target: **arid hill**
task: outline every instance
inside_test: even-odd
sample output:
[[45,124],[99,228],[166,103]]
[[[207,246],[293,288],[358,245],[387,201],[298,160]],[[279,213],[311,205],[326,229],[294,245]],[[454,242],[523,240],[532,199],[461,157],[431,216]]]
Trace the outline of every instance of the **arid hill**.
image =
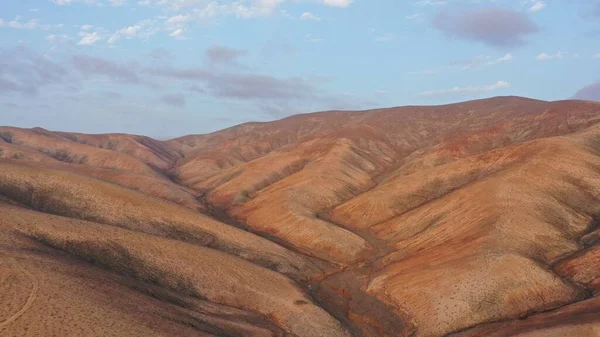
[[192,135],[167,141],[125,134],[92,135],[0,126],[0,336],[391,336],[600,336],[600,103],[581,101],[546,102],[516,97],[499,97],[444,106],[408,107],[349,112],[333,111],[299,115],[268,123],[248,123],[207,135]]

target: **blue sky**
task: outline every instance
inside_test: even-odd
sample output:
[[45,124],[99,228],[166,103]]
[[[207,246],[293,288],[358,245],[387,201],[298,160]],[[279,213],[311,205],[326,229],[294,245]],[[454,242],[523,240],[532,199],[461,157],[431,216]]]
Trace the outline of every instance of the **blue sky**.
[[21,0],[0,1],[0,124],[94,133],[115,132],[134,133],[166,138],[193,133],[204,133],[248,121],[264,121],[304,112],[335,109],[363,109],[392,106],[440,104],[501,95],[517,95],[546,100],[577,98],[600,100],[600,1],[518,0],[416,0],[410,1],[370,0]]

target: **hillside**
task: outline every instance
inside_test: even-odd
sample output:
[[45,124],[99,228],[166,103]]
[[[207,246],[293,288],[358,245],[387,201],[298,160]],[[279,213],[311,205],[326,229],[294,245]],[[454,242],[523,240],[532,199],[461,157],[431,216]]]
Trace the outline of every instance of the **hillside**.
[[581,101],[546,102],[517,97],[498,97],[443,106],[403,107],[362,111],[332,111],[298,115],[267,123],[248,123],[206,135],[192,135],[166,141],[125,134],[92,135],[0,126],[0,336],[48,335],[73,336],[413,336],[600,336],[600,271],[600,103]]

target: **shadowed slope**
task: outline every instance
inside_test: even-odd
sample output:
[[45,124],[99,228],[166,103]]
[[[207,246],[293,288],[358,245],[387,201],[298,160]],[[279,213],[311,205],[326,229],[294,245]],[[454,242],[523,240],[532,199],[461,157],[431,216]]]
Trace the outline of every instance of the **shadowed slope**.
[[148,137],[122,134],[92,135],[73,133],[55,132],[55,134],[75,142],[98,148],[111,150],[129,155],[153,167],[163,170],[171,168],[176,160],[180,159],[183,156],[177,151],[168,147],[165,143],[158,141]]
[[37,151],[47,157],[63,162],[107,168],[116,168],[153,176],[158,174],[143,162],[132,156],[109,150],[92,147],[69,140],[42,129],[35,129],[27,130],[23,129],[2,127],[0,133],[4,135],[0,140],[2,142],[19,145],[28,148],[30,152]]
[[286,250],[279,246],[249,233],[229,226],[183,207],[156,199],[121,187],[75,174],[45,169],[19,163],[0,162],[0,195],[39,211],[97,222],[212,247],[252,260],[285,273],[297,275],[310,270],[316,271],[307,260]]
[[[543,112],[551,103],[516,97],[500,97],[443,106],[403,107],[363,111],[343,112],[336,111],[322,112],[292,116],[281,120],[267,123],[247,123],[207,135],[187,136],[169,141],[169,145],[185,154],[185,158],[178,164],[185,167],[184,181],[193,179],[194,174],[192,161],[196,158],[209,158],[214,155],[223,156],[231,163],[222,167],[215,166],[209,174],[203,172],[202,179],[206,179],[222,169],[255,159],[267,153],[312,137],[323,136],[350,128],[365,126],[373,129],[381,136],[389,140],[401,155],[405,156],[420,148],[436,144],[445,136],[465,135],[482,128],[496,125],[508,117],[529,119]],[[198,164],[207,162],[202,160]]]
[[489,321],[518,317],[532,312],[550,309],[580,300],[588,296],[585,289],[547,270],[548,266],[558,259],[582,248],[576,241],[595,225],[593,218],[599,214],[600,158],[568,139],[551,139],[523,145],[518,148],[533,146],[535,150],[529,158],[420,207],[373,227],[372,232],[388,242],[394,242],[396,251],[374,263],[369,292],[392,301],[405,310],[416,320],[417,336],[435,336]]
[[[324,311],[312,303],[293,282],[281,275],[225,253],[185,243],[89,222],[45,215],[0,203],[0,208],[4,216],[0,223],[3,229],[2,241],[8,240],[6,235],[15,237],[21,233],[37,242],[60,250],[104,268],[165,289],[163,295],[174,311],[169,316],[179,318],[162,317],[166,302],[161,309],[152,308],[136,309],[117,320],[107,310],[116,310],[115,314],[121,312],[122,307],[100,303],[100,311],[91,317],[103,315],[112,323],[125,321],[135,315],[155,316],[159,319],[174,319],[166,325],[175,326],[176,330],[198,330],[219,336],[225,335],[240,336],[250,335],[283,336],[275,324],[279,325],[287,334],[301,336],[349,336],[342,327]],[[13,270],[25,268],[34,277],[40,292],[46,293],[55,287],[53,283],[66,278],[60,271],[44,268],[31,268],[32,264],[56,256],[55,251],[46,249],[17,237],[14,241],[3,247],[1,259],[11,258],[22,260],[26,263],[10,264]],[[79,272],[87,278],[88,286],[95,295],[96,280],[93,274],[103,274],[110,279],[121,279],[74,263],[71,272]],[[71,307],[89,311],[94,304],[74,291],[63,295],[69,298],[68,313]],[[53,298],[38,298],[23,319],[35,319],[34,313],[57,300]],[[89,320],[79,319],[59,328],[72,333],[78,325],[87,330],[92,327]],[[130,335],[139,335],[144,329],[131,322],[120,332],[107,328],[114,334],[122,335],[126,331],[130,331]],[[135,292],[122,295],[134,301],[149,302]],[[37,256],[20,249],[27,246],[40,248],[42,253]],[[44,334],[48,332],[36,322],[24,325],[29,329],[40,329]],[[11,335],[18,335],[18,326],[12,325],[5,332]],[[73,284],[77,290],[82,289],[82,283],[67,279],[67,284]],[[141,286],[140,293],[156,291],[150,286]],[[190,321],[196,316],[199,326],[186,322],[186,311]],[[134,282],[126,281],[125,286],[140,287]],[[124,286],[118,286],[112,293],[125,291]],[[53,324],[62,320],[63,310],[57,320],[48,320]],[[67,261],[64,257],[56,259],[59,265]],[[155,331],[148,331],[148,335],[157,335]]]
[[[0,160],[0,193],[5,201],[32,208],[2,205],[2,250],[28,261],[37,256],[62,268],[73,262],[90,283],[68,282],[77,289],[94,286],[105,276],[126,287],[115,286],[115,292],[125,297],[129,288],[140,292],[130,300],[151,309],[112,319],[121,324],[152,320],[155,314],[163,319],[131,331],[130,335],[161,335],[163,326],[179,334],[250,336],[441,336],[451,334],[470,336],[548,336],[597,334],[597,294],[600,282],[597,220],[600,216],[600,104],[577,101],[545,102],[513,97],[496,98],[435,107],[407,107],[350,112],[325,112],[294,116],[270,123],[249,123],[206,135],[188,136],[166,142],[130,135],[89,135],[3,128],[0,134]],[[1,274],[10,308],[0,312],[0,320],[17,316],[8,326],[15,335],[24,328],[33,294],[39,293],[27,276],[36,269],[18,270],[11,261],[9,271]],[[120,302],[109,308],[91,292],[105,314],[128,307]],[[42,269],[50,281],[69,282],[49,269]],[[61,292],[61,299],[82,303],[84,297]]]

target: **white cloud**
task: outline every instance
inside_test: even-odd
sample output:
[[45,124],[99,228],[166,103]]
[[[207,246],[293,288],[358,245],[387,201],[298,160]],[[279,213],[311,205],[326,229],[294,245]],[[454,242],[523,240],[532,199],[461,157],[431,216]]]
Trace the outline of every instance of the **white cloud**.
[[353,1],[351,0],[321,0],[322,3],[327,6],[336,7],[347,7],[351,5]]
[[45,40],[46,40],[53,43],[63,43],[71,41],[71,39],[68,35],[60,34],[62,35],[52,34],[47,36],[46,36]]
[[600,58],[600,53],[598,53],[593,56],[595,58]]
[[78,45],[92,45],[97,42],[104,39],[98,32],[88,33],[84,32],[80,32],[79,35],[83,37],[82,38],[78,43]]
[[238,0],[234,1],[231,0],[223,2],[200,0],[179,0],[175,1],[163,0],[139,0],[138,4],[144,6],[150,6],[159,7],[169,11],[184,12],[188,14],[180,14],[183,16],[188,16],[192,19],[203,20],[220,15],[231,15],[243,18],[251,18],[271,15],[285,0],[264,0],[242,1]]
[[186,32],[182,29],[178,29],[174,31],[168,35],[174,37],[179,37],[184,36],[182,35]]
[[122,6],[126,4],[128,0],[52,0],[53,3],[57,5],[62,6],[70,5],[76,3],[81,3],[89,5],[93,5],[101,7],[105,7],[106,5],[118,7],[116,6]]
[[374,92],[378,95],[384,95],[388,94],[388,91],[387,90],[379,89]]
[[551,54],[543,53],[540,54],[535,58],[539,61],[555,60],[559,59],[563,59],[567,54],[559,51],[555,54]]
[[375,41],[378,42],[389,42],[395,40],[395,36],[393,34],[389,33],[382,35],[375,38]]
[[445,66],[432,69],[427,69],[425,70],[408,72],[408,74],[413,75],[429,76],[437,74],[447,70],[451,70],[456,69],[465,71],[468,70],[474,70],[492,66],[502,63],[507,62],[514,60],[514,58],[511,53],[505,55],[494,59],[490,56],[481,55],[465,60],[453,62],[452,64]]
[[288,19],[293,20],[297,19],[289,13],[289,12],[284,9],[283,9],[281,10],[280,11],[280,15],[285,18]]
[[492,65],[513,60],[513,58],[512,54],[509,53],[504,56],[494,60],[487,62],[486,65]]
[[113,44],[121,38],[131,39],[132,38],[136,37],[138,33],[142,28],[140,25],[134,25],[136,26],[131,26],[123,28],[119,30],[109,38],[108,42],[109,44]]
[[306,34],[308,35],[305,35],[305,39],[307,42],[314,43],[320,43],[324,42],[324,39],[316,37],[314,37],[310,34]]
[[184,24],[193,20],[193,17],[189,14],[183,15],[179,14],[181,15],[176,15],[168,18],[165,22],[165,25],[170,26],[175,26],[179,25]]
[[317,21],[321,21],[321,18],[314,14],[310,12],[304,12],[300,17],[301,20],[308,20]]
[[0,18],[0,27],[11,28],[16,29],[39,30],[47,30],[61,28],[65,25],[61,24],[51,25],[45,24],[41,24],[39,19],[30,19],[25,22],[21,16],[17,16],[14,20],[8,21]]
[[119,34],[124,37],[133,37],[137,36],[138,32],[140,31],[142,27],[140,25],[136,25],[134,26],[130,26],[122,29],[118,31]]
[[[274,13],[281,12],[277,10],[281,5],[292,0],[231,0],[223,1],[193,0],[179,0],[175,1],[165,0],[138,0],[137,3],[142,6],[158,7],[173,12],[178,12],[183,16],[188,16],[192,19],[197,20],[205,20],[220,15],[232,15],[241,18],[251,18],[269,16]],[[350,6],[353,0],[311,0],[325,6],[343,8]]]
[[495,83],[490,85],[476,86],[472,86],[462,87],[456,86],[450,89],[447,89],[435,91],[428,91],[422,92],[418,95],[428,97],[433,96],[437,96],[453,94],[459,95],[480,93],[484,92],[488,92],[511,87],[511,83],[504,81],[499,81]]
[[416,14],[408,15],[407,14],[406,19],[413,20],[417,19],[421,19],[422,18],[422,14],[418,13],[414,13]]
[[177,29],[169,34],[169,36],[173,37],[180,40],[184,40],[187,39],[184,34],[186,33],[185,29]]
[[421,0],[413,3],[414,5],[421,6],[442,6],[447,4],[447,2],[446,1],[432,0]]
[[[219,16],[234,16],[240,18],[253,18],[270,16],[274,13],[280,13],[287,18],[293,18],[290,14],[279,7],[283,4],[294,0],[224,0],[220,1],[206,0],[138,0],[134,1],[124,0],[51,0],[57,5],[69,5],[77,3],[98,6],[121,6],[134,3],[140,6],[145,6],[160,9],[171,15],[167,17],[158,17],[164,21],[161,29],[154,24],[148,27],[138,24],[121,29],[110,35],[105,32],[98,34],[93,33],[85,35],[80,33],[82,37],[80,44],[85,45],[93,44],[105,38],[109,44],[113,44],[122,39],[146,38],[160,31],[165,31],[169,36],[179,39],[186,39],[184,34],[190,31],[189,25],[194,22],[205,22]],[[325,6],[343,8],[351,5],[353,0],[309,0]],[[305,12],[299,16],[301,20],[321,21],[320,17],[312,12]],[[82,32],[91,32],[95,29],[90,25],[81,26]],[[306,37],[307,41],[315,43],[322,42],[321,38]]]
[[[252,18],[267,17],[280,12],[284,17],[293,18],[282,8],[282,4],[295,2],[297,0],[223,0],[219,1],[211,0],[137,0],[133,1],[127,0],[51,0],[58,5],[71,5],[77,3],[99,6],[114,6],[133,5],[150,7],[164,11],[168,16],[158,16],[159,20],[164,20],[161,28],[153,28],[152,32],[164,31],[172,37],[184,38],[183,34],[190,32],[192,22],[207,22],[214,18],[222,16],[233,16],[239,18]],[[105,34],[101,35],[111,43],[116,43],[119,39],[139,37],[141,32],[147,29],[143,26],[141,30],[131,31],[119,30],[111,35]],[[350,6],[354,0],[305,0],[324,6],[342,8]],[[313,12],[306,11],[300,15],[300,20],[307,20],[318,21],[323,20]],[[93,26],[86,29],[81,27],[82,31],[94,31]],[[313,43],[322,39],[309,38]],[[135,26],[125,27],[134,30]]]
[[531,7],[529,9],[530,12],[537,12],[545,8],[546,7],[546,3],[543,1],[538,1],[532,0],[534,1],[529,1],[533,3]]
[[156,33],[161,30],[155,26],[155,21],[149,19],[147,20],[141,21],[136,24],[131,26],[125,27],[117,31],[108,39],[108,43],[111,44],[117,43],[116,42],[121,39],[131,39],[136,38],[147,39]]
[[456,62],[447,68],[458,68],[462,70],[466,70],[479,69],[490,66],[505,62],[508,62],[514,59],[512,55],[509,53],[501,57],[494,59],[490,56],[480,55],[464,61]]

